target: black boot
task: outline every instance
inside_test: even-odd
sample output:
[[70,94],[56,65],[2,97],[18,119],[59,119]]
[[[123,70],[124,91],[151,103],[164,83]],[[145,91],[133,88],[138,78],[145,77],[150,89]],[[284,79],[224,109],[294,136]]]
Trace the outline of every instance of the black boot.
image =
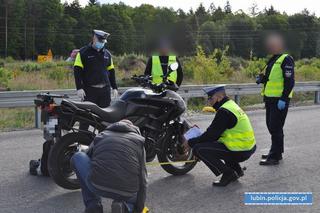
[[238,179],[238,175],[237,174],[234,170],[231,170],[224,172],[220,180],[221,181],[215,181],[213,182],[213,186],[226,186],[230,183],[237,180]]
[[268,158],[267,159],[263,159],[258,163],[261,165],[267,165],[265,166],[274,165],[278,165],[279,164],[279,160],[278,159]]
[[38,160],[30,160],[29,165],[29,172],[30,174],[35,176],[40,175],[41,175],[40,164],[41,163],[40,159]]
[[[267,159],[269,156],[269,154],[264,154],[260,157],[263,159]],[[282,160],[283,159],[281,154],[278,159],[278,160]]]

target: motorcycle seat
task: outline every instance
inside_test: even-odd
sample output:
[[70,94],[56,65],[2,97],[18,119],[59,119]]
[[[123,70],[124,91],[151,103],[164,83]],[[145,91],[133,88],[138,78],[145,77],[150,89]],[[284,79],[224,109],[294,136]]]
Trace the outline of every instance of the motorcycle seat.
[[77,106],[78,108],[88,110],[95,114],[99,116],[105,121],[111,123],[119,121],[124,118],[126,110],[126,103],[123,101],[119,100],[115,102],[110,106],[106,108],[101,108],[95,104],[91,102],[81,102],[71,101],[72,103],[73,104]]

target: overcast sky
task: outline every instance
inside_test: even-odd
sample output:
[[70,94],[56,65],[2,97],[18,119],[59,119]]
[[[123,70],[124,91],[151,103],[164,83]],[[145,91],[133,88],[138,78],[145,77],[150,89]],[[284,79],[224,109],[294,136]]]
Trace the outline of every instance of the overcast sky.
[[[241,9],[246,12],[248,12],[248,8],[254,3],[257,3],[259,10],[261,10],[272,5],[278,10],[282,12],[284,11],[289,14],[297,13],[301,11],[306,7],[310,12],[315,13],[319,18],[320,14],[320,8],[318,0],[229,0],[231,4],[233,12]],[[215,6],[219,6],[223,7],[227,0],[121,0],[126,4],[133,6],[138,6],[144,3],[150,4],[156,6],[171,7],[175,9],[179,9],[180,8],[187,11],[191,8],[197,8],[200,3],[202,3],[208,8],[211,3],[214,2]],[[102,3],[117,3],[121,1],[115,0],[98,0]],[[82,5],[86,5],[89,0],[79,0]],[[70,2],[73,0],[66,0]],[[62,0],[63,3],[65,0]]]

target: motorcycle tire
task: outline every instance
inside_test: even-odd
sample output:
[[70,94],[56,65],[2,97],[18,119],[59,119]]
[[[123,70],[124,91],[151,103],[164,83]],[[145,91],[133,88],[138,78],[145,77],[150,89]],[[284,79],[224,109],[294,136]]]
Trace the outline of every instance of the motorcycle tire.
[[160,164],[163,169],[170,174],[177,176],[186,174],[190,171],[196,166],[197,162],[195,159],[195,158],[191,150],[190,159],[188,160],[194,160],[193,162],[186,163],[185,162],[183,166],[176,166],[176,164],[175,163],[171,164],[165,164],[170,162],[168,155],[168,151],[167,151],[172,141],[169,139],[164,139],[163,142],[161,150],[157,155],[159,163],[166,163],[164,164]]
[[[80,188],[79,182],[72,170],[70,164],[70,160],[72,156],[77,149],[77,144],[86,145],[87,147],[91,143],[93,138],[89,135],[84,133],[74,132],[73,133],[69,133],[63,136],[60,140],[55,143],[51,149],[49,156],[48,161],[49,172],[55,183],[63,188],[71,190],[75,190]],[[72,180],[70,177],[71,173],[74,178]]]

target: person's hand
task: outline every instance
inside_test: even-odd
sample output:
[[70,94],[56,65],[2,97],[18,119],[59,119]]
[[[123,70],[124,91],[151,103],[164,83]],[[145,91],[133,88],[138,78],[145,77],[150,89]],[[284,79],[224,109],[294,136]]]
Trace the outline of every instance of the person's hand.
[[117,89],[113,89],[112,91],[112,95],[114,99],[117,99],[119,95],[118,90]]
[[185,153],[189,151],[191,148],[189,145],[187,140],[184,140],[183,144],[182,145],[183,148]]
[[286,105],[286,102],[280,99],[278,102],[277,106],[279,110],[281,110],[285,109]]
[[83,101],[86,95],[84,90],[83,89],[79,89],[78,91],[77,89],[77,95],[81,100],[82,101]]
[[259,84],[263,83],[264,75],[265,74],[260,74],[256,76],[256,83]]

